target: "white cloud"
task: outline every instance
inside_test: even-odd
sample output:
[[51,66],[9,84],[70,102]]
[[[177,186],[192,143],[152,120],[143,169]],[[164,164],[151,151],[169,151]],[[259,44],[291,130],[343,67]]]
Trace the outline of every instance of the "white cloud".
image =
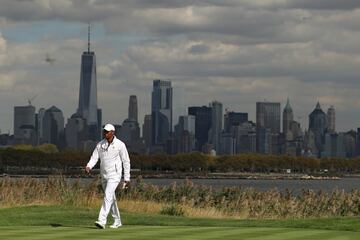
[[3,92],[11,90],[14,85],[14,84],[16,80],[16,76],[8,74],[4,74],[0,73],[0,91]]
[[[80,55],[86,48],[86,24],[89,20],[95,25],[92,48],[97,56],[99,106],[103,108],[104,120],[121,123],[126,117],[129,94],[138,94],[140,118],[150,110],[152,79],[172,79],[175,91],[181,92],[180,102],[174,102],[176,109],[184,110],[184,106],[206,105],[215,98],[236,111],[247,111],[254,121],[255,102],[265,99],[284,102],[289,96],[294,109],[307,126],[307,114],[311,112],[318,100],[326,107],[333,105],[344,116],[353,116],[350,120],[343,117],[338,118],[342,129],[355,127],[360,117],[359,110],[351,101],[358,98],[360,63],[359,51],[360,31],[358,24],[360,16],[357,2],[348,0],[341,1],[275,0],[268,1],[252,0],[241,1],[231,0],[217,1],[211,0],[197,1],[181,0],[167,1],[163,0],[149,1],[144,0],[104,1],[47,0],[21,1],[5,0],[0,2],[0,23],[3,33],[10,31],[8,40],[0,34],[0,85],[2,93],[0,97],[0,107],[9,112],[10,116],[2,129],[12,124],[8,103],[22,105],[27,96],[38,94],[35,104],[46,107],[49,103],[60,106],[67,118],[76,110],[80,70]],[[45,25],[44,32],[33,33],[31,40],[19,39],[17,29],[31,28],[39,24]],[[84,28],[62,33],[63,26],[72,26],[84,22]],[[56,60],[53,66],[43,60],[47,53]],[[48,32],[50,26],[57,26],[58,33]]]
[[6,64],[7,54],[7,44],[6,40],[2,37],[1,31],[0,34],[0,67],[5,64]]

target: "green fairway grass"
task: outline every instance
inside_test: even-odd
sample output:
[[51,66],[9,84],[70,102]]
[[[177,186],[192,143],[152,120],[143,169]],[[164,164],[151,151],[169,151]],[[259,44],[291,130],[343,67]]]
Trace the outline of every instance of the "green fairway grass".
[[93,223],[96,219],[98,214],[98,209],[91,209],[56,206],[31,206],[27,207],[0,208],[0,239],[106,239],[187,239],[191,240],[200,239],[267,239],[271,240],[294,239],[336,239],[340,240],[351,239],[360,240],[360,217],[346,218],[317,219],[297,220],[252,220],[202,219],[156,215],[123,213],[122,218],[124,226],[118,229],[112,229],[108,228],[104,230],[96,229]]
[[119,229],[111,229],[99,230],[89,226],[59,227],[54,228],[47,226],[28,226],[19,228],[17,227],[0,227],[0,239],[78,239],[120,239],[143,240],[147,239],[151,240],[162,239],[184,239],[188,240],[207,239],[262,239],[266,240],[299,239],[303,240],[308,239],[314,240],[321,239],[333,240],[352,239],[359,239],[359,234],[355,232],[350,232],[326,230],[295,229],[291,228],[274,228],[252,227],[245,228],[243,227],[203,227],[181,226],[150,226],[133,225],[129,226],[125,226]]

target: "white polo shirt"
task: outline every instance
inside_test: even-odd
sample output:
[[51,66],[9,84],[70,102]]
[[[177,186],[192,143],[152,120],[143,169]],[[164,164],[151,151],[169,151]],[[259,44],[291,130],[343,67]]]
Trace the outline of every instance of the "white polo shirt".
[[108,180],[108,179],[121,180],[122,172],[122,166],[124,169],[124,181],[130,181],[130,161],[128,153],[125,144],[114,136],[113,142],[109,144],[106,138],[99,142],[94,150],[90,159],[86,166],[92,169],[95,165],[100,157],[100,173],[102,178]]

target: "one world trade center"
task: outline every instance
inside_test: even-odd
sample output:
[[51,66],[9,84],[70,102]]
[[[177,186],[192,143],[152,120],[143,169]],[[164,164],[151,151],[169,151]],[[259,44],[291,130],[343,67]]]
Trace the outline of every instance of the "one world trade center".
[[88,129],[87,133],[87,138],[94,141],[100,139],[101,119],[101,111],[97,105],[97,85],[96,62],[96,57],[94,52],[90,50],[90,26],[89,24],[88,39],[88,47],[87,51],[83,52],[81,59],[80,85],[79,96],[79,103],[78,107],[77,112],[82,118],[86,120],[87,125]]

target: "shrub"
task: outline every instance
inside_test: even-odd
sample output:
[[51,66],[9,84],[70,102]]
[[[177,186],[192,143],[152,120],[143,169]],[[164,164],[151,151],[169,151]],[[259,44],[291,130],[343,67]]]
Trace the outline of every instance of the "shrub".
[[172,205],[166,206],[160,211],[160,214],[164,215],[177,216],[184,216],[185,212],[181,206],[174,204],[170,204]]

